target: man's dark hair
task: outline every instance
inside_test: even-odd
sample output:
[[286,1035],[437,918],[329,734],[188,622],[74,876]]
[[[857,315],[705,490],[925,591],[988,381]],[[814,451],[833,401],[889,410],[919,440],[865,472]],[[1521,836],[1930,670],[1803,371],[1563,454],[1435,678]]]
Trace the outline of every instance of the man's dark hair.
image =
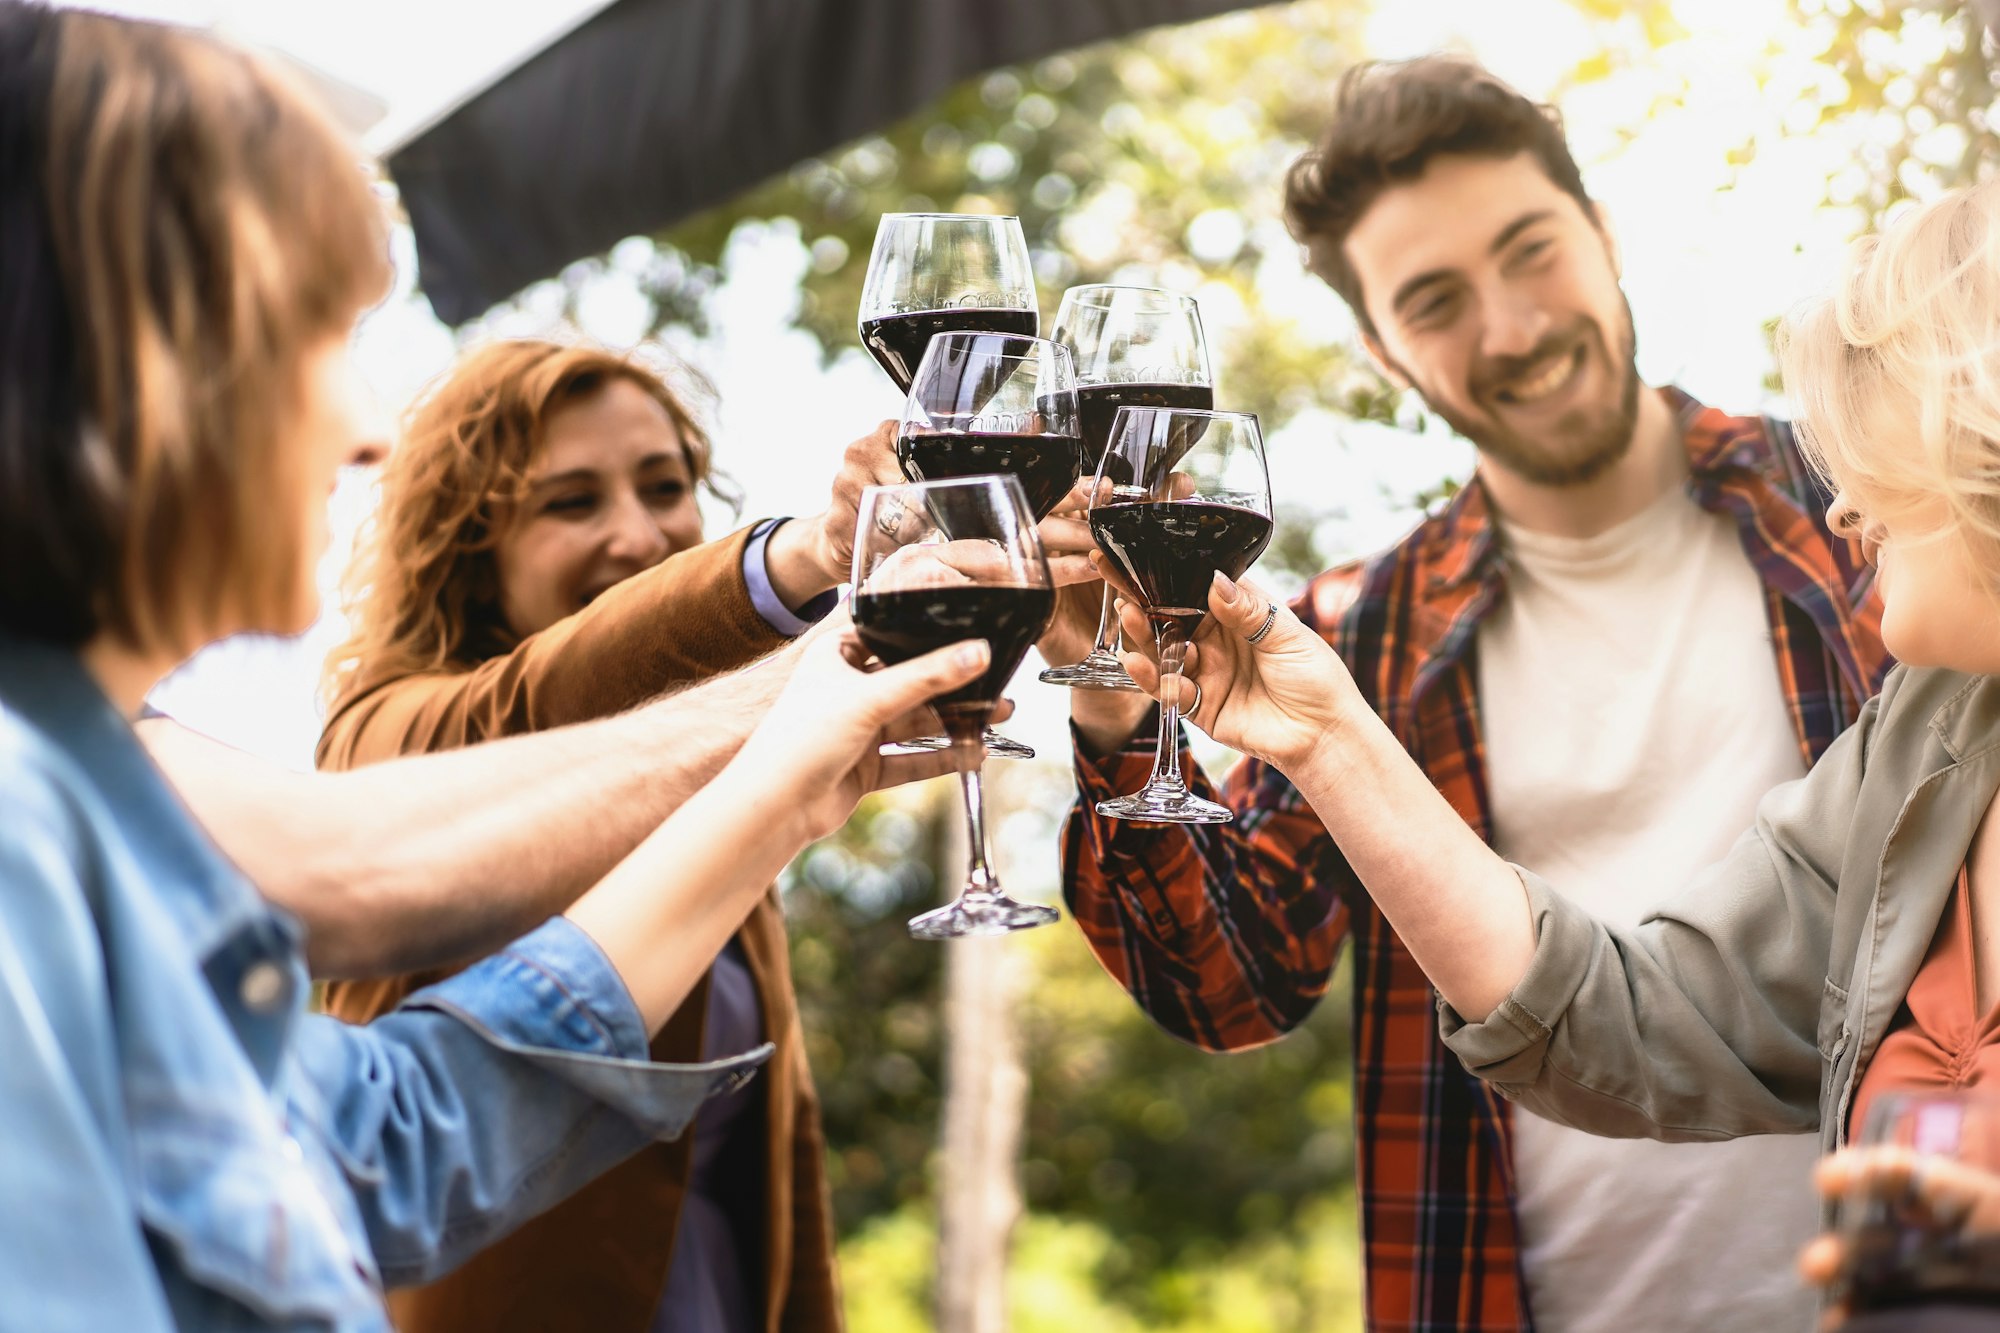
[[1374,333],[1357,276],[1344,248],[1352,229],[1383,192],[1418,178],[1434,158],[1445,154],[1507,159],[1528,152],[1556,186],[1575,198],[1589,216],[1593,207],[1565,141],[1560,113],[1553,107],[1531,101],[1470,59],[1435,54],[1406,61],[1364,63],[1345,71],[1336,90],[1332,123],[1319,142],[1292,165],[1286,177],[1285,214],[1290,233],[1306,247],[1308,267],[1345,298],[1365,332]]

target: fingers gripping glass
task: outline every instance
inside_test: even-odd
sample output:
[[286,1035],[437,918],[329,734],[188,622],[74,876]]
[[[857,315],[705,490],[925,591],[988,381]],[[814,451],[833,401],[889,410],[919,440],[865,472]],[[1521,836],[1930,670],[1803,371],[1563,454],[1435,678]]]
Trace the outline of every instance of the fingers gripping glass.
[[982,728],[1031,644],[1043,633],[1054,609],[1054,594],[1035,522],[1018,481],[1013,476],[990,476],[865,489],[860,503],[852,573],[854,625],[864,645],[884,662],[893,664],[960,640],[983,637],[991,647],[991,664],[979,679],[930,702],[944,724],[959,770],[968,823],[969,863],[967,880],[956,902],[911,920],[911,933],[922,939],[995,934],[1051,923],[1058,914],[1048,907],[1019,903],[1006,896],[988,863],[981,782]]
[[[898,431],[897,456],[904,475],[914,482],[977,476],[1010,475],[1019,483],[1032,519],[1038,522],[1069,494],[1078,476],[1078,409],[1074,373],[1067,350],[1054,342],[1030,337],[955,331],[932,337],[914,375]],[[986,742],[993,753],[1010,757],[1033,757],[1032,749],[990,732]],[[932,736],[907,743],[913,748],[943,748],[946,739]]]
[[[1190,296],[1154,288],[1093,285],[1070,288],[1064,295],[1051,336],[1069,348],[1076,364],[1084,475],[1094,474],[1106,447],[1117,410],[1124,405],[1212,410],[1214,399],[1209,359],[1197,304]],[[1048,668],[1039,675],[1042,681],[1071,687],[1130,691],[1138,689],[1117,659],[1118,640],[1108,585],[1102,598],[1098,628],[1090,653],[1076,664]]]
[[1039,331],[1033,268],[1018,217],[914,213],[881,215],[863,286],[859,315],[859,338],[901,391],[907,391],[931,338],[940,331],[961,330],[1033,335]]
[[1098,803],[1098,812],[1115,818],[1184,823],[1221,823],[1233,818],[1228,807],[1197,797],[1188,789],[1179,764],[1178,727],[1185,683],[1182,670],[1187,644],[1207,614],[1208,593],[1216,571],[1238,579],[1266,548],[1273,532],[1269,478],[1258,420],[1253,414],[1124,407],[1116,415],[1094,485],[1089,518],[1094,539],[1120,575],[1132,587],[1153,630],[1160,669],[1160,722],[1153,774],[1139,793]]
[[1846,1302],[1853,1313],[1941,1302],[2000,1306],[2000,1097],[1991,1093],[1939,1091],[1884,1094],[1873,1103],[1856,1146],[1870,1151],[1870,1167],[1854,1176],[1840,1208],[1840,1230],[1845,1243],[1842,1280]]

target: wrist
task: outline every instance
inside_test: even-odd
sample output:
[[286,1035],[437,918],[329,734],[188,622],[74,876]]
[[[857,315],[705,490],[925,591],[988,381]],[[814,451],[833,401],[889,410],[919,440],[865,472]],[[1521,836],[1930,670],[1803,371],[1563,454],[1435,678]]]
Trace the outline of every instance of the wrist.
[[846,571],[833,569],[832,555],[823,539],[823,524],[818,518],[781,520],[767,537],[764,552],[766,572],[773,590],[789,609],[796,611],[817,596],[839,585]]
[[1355,765],[1358,747],[1365,744],[1369,726],[1386,733],[1379,720],[1354,690],[1343,690],[1330,715],[1297,749],[1285,754],[1268,756],[1270,762],[1303,789],[1308,783],[1316,787],[1341,781],[1345,773]]

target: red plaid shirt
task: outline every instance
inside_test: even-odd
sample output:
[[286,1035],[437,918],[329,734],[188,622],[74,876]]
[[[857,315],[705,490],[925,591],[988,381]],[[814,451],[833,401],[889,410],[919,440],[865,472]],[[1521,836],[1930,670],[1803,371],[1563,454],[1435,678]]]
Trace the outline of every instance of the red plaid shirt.
[[[1376,1333],[1531,1329],[1512,1198],[1509,1106],[1487,1084],[1468,1076],[1440,1041],[1433,989],[1355,877],[1310,806],[1282,774],[1255,760],[1236,767],[1222,796],[1238,815],[1233,825],[1162,828],[1096,816],[1095,801],[1139,788],[1149,771],[1151,727],[1125,751],[1099,762],[1078,761],[1080,799],[1063,832],[1068,904],[1103,965],[1166,1031],[1211,1051],[1263,1045],[1302,1022],[1323,996],[1341,941],[1353,939],[1357,1141],[1369,1328]],[[1293,608],[1341,654],[1364,694],[1443,794],[1482,837],[1490,827],[1476,681],[1476,629],[1504,593],[1507,564],[1477,480],[1391,550],[1316,577]],[[1828,535],[1824,494],[1807,472],[1786,430],[1727,415],[1665,390],[1683,428],[1691,465],[1688,493],[1705,509],[1729,515],[1764,586],[1777,670],[1804,760],[1814,762],[1878,687],[1888,666],[1876,603],[1852,546]],[[1183,763],[1197,789],[1215,794],[1184,750]]]

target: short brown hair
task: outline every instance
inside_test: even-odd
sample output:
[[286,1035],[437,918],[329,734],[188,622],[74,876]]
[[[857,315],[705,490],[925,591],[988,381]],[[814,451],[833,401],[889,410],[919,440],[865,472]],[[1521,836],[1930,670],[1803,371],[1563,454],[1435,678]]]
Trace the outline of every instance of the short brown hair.
[[136,649],[187,652],[223,624],[278,624],[291,610],[307,552],[294,529],[300,485],[298,451],[285,449],[309,351],[322,339],[340,336],[387,285],[386,224],[357,152],[306,96],[261,61],[194,32],[157,24],[0,0],[0,629],[74,648],[105,632]]
[[502,613],[495,550],[526,494],[528,474],[544,446],[548,420],[556,411],[618,381],[633,383],[660,404],[679,431],[693,480],[717,494],[709,437],[663,374],[641,360],[592,346],[533,339],[494,340],[468,353],[423,393],[407,414],[401,436],[383,471],[380,502],[348,580],[347,607],[352,633],[327,659],[325,690],[330,706],[355,693],[416,672],[473,665],[509,650],[514,639]]
[[1503,158],[1530,153],[1553,183],[1577,200],[1589,217],[1593,207],[1564,136],[1560,112],[1530,100],[1473,61],[1458,56],[1434,55],[1400,62],[1367,62],[1345,71],[1336,90],[1332,123],[1318,143],[1290,167],[1285,182],[1285,215],[1290,232],[1306,249],[1308,267],[1346,300],[1364,331],[1374,334],[1358,278],[1344,248],[1349,234],[1373,203],[1387,190],[1419,178],[1435,156],[1450,155]]

